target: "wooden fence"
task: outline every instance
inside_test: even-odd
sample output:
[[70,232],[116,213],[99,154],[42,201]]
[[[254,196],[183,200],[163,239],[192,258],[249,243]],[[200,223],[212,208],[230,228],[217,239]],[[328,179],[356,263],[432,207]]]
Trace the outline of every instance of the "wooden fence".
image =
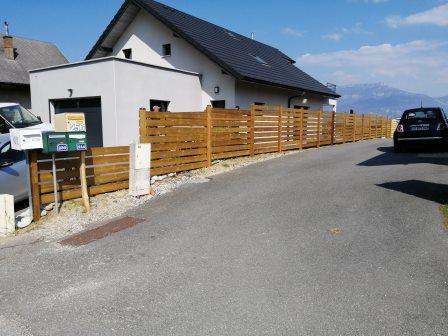
[[[111,147],[107,148],[95,148],[91,149],[86,152],[86,170],[88,190],[89,195],[95,195],[129,188],[128,187],[129,173],[129,147]],[[33,216],[35,221],[40,220],[41,209],[41,205],[54,202],[52,164],[51,155],[41,153],[37,151],[32,151],[30,157],[30,170],[33,205]],[[80,198],[81,194],[80,167],[81,162],[79,153],[58,153],[56,159],[58,200],[63,201]]]
[[[140,110],[140,142],[152,144],[151,175],[159,175],[196,169],[211,166],[214,160],[323,146],[391,136],[395,127],[386,117],[291,109],[272,106],[252,106],[250,110],[224,109],[207,108],[206,112],[174,113],[149,112],[144,109]],[[129,188],[129,147],[90,148],[86,154],[86,169],[88,192],[90,196]],[[30,158],[30,170],[33,201],[33,214],[36,221],[40,219],[41,205],[54,202],[51,155],[33,151]],[[56,158],[58,200],[64,201],[81,197],[80,166],[81,162],[79,153],[57,153]]]
[[207,108],[205,112],[184,113],[150,112],[144,109],[140,110],[140,143],[152,143],[152,174],[158,175],[211,166],[213,160],[277,152],[345,143],[390,136],[391,123],[386,117],[378,116],[303,110],[286,108],[278,106],[253,106],[248,110]]

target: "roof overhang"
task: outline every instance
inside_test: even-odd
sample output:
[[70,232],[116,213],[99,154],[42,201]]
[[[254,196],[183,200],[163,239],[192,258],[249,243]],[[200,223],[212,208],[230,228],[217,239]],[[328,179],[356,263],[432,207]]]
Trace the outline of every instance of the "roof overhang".
[[98,58],[108,56],[114,50],[112,49],[118,40],[127,28],[132,22],[135,18],[140,10],[140,7],[135,5],[131,1],[127,0],[122,5],[117,13],[107,27],[84,60],[89,60],[94,58]]
[[331,98],[339,99],[342,96],[336,93],[332,94],[316,91],[305,89],[299,87],[289,86],[262,80],[245,77],[240,79],[239,80],[247,82],[260,84],[267,85],[273,87],[281,88],[290,90],[298,92],[303,92],[311,94],[314,94]]

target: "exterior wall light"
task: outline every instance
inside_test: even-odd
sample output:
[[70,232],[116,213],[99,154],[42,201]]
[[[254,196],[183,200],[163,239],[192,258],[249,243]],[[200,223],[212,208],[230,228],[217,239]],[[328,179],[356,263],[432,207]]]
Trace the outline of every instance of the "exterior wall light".
[[214,89],[214,93],[217,94],[221,93],[220,92],[220,87],[218,86],[217,85]]

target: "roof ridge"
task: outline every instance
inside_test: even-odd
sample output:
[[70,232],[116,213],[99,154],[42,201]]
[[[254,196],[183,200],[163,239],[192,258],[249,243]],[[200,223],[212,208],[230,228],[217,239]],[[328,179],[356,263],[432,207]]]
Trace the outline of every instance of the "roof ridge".
[[55,42],[40,40],[41,39],[30,38],[21,36],[13,35],[9,35],[13,38],[16,39],[20,39],[28,41],[32,41],[37,42],[51,44],[56,45],[56,43]]

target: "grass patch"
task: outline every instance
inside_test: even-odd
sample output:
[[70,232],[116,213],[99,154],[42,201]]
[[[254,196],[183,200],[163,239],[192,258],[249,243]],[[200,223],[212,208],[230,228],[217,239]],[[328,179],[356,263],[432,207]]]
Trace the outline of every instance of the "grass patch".
[[448,230],[448,205],[441,205],[440,208],[440,210],[444,218],[444,223],[443,223],[446,230]]
[[224,163],[223,162],[222,167],[226,168],[230,168],[230,165],[226,163]]

